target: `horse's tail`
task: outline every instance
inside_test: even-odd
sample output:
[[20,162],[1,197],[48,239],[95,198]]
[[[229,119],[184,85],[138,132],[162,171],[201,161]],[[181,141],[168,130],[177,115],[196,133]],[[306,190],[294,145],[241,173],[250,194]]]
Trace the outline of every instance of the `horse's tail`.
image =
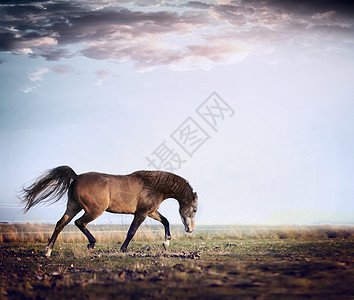
[[51,169],[46,172],[40,177],[34,181],[31,185],[22,189],[22,193],[20,197],[24,206],[24,212],[26,212],[32,207],[36,205],[41,202],[47,202],[51,201],[56,202],[68,191],[71,184],[73,180],[78,176],[70,167],[66,166],[61,166]]

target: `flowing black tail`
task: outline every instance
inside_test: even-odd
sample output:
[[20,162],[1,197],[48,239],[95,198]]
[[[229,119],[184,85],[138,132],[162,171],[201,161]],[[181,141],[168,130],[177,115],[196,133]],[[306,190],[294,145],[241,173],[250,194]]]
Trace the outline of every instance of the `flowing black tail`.
[[61,166],[50,170],[40,177],[31,185],[22,189],[22,194],[19,196],[25,206],[24,211],[26,212],[32,207],[36,205],[41,202],[46,202],[51,201],[56,202],[68,191],[73,179],[74,179],[78,176],[70,167],[66,166]]

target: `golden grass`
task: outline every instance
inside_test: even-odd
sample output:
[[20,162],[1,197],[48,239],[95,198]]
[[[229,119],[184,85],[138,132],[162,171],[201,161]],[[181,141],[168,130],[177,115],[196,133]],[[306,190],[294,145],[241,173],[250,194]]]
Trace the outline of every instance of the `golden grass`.
[[227,238],[239,240],[250,239],[316,239],[339,238],[350,238],[354,237],[354,225],[321,225],[311,226],[289,225],[270,226],[254,225],[246,226],[248,225],[242,225],[234,226],[228,226],[224,227],[222,226],[216,230],[211,229],[206,226],[202,226],[203,229],[199,231],[201,235],[208,239],[222,239]]
[[[25,224],[0,224],[0,242],[47,242],[50,238],[56,225],[43,224],[27,223]],[[121,242],[125,239],[129,226],[115,225],[89,225],[88,228],[99,242]],[[141,226],[137,232],[134,238],[135,241],[151,241],[162,240],[164,237],[164,230],[162,226]],[[68,225],[59,235],[57,240],[63,242],[86,242],[87,239],[75,225]]]
[[[312,226],[244,226],[199,226],[193,235],[187,235],[188,238],[217,239],[229,238],[233,240],[256,239],[322,239],[343,238],[348,239],[354,237],[354,226],[334,226],[330,225]],[[56,225],[27,223],[25,224],[0,224],[0,242],[48,242]],[[89,225],[88,228],[95,237],[98,242],[121,242],[125,239],[129,226],[119,225]],[[134,238],[135,241],[160,241],[164,239],[164,230],[162,226],[156,225],[144,225],[139,228]],[[86,237],[73,225],[68,225],[58,237],[58,241],[70,243],[77,242],[87,242]],[[172,226],[171,230],[173,239],[177,239],[186,236],[183,231],[182,226]]]

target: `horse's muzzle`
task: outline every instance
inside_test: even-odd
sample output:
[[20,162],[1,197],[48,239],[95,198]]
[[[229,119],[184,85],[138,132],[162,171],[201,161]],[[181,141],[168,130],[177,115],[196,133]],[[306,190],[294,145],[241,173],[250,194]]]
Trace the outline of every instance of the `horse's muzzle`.
[[195,229],[188,225],[185,225],[185,231],[188,233],[192,233],[194,230]]
[[182,217],[182,221],[185,228],[185,231],[188,233],[192,233],[194,230],[195,224],[193,219],[188,217]]

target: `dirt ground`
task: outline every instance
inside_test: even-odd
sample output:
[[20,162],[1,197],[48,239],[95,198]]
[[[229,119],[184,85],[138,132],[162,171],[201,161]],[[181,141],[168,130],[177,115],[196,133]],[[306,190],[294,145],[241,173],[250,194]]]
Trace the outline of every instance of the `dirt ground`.
[[127,253],[119,253],[119,243],[98,243],[93,253],[89,253],[86,248],[86,243],[57,243],[50,259],[43,257],[45,243],[0,242],[0,298],[9,299],[179,299],[354,299],[354,268],[353,264],[354,242],[353,238],[299,239],[256,239],[230,240],[230,238],[208,238],[196,235],[192,239],[184,238],[173,240],[169,250],[164,252],[160,242],[131,242]]

